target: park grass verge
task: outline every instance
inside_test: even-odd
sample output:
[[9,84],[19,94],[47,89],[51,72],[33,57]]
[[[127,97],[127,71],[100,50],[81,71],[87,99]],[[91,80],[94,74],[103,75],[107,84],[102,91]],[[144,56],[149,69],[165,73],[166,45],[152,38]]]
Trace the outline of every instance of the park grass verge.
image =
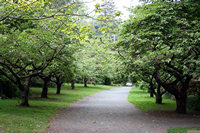
[[[153,111],[175,111],[176,107],[176,102],[170,99],[163,97],[163,104],[156,104],[155,101],[155,97],[153,98],[151,98],[149,94],[146,90],[142,90],[136,87],[134,88],[132,88],[128,96],[128,101],[133,104],[134,104],[135,107],[141,110],[146,112]],[[200,127],[188,127],[184,128],[172,128],[168,129],[168,133],[187,133],[188,130],[200,130]],[[191,111],[190,109],[189,111]]]
[[168,133],[187,133],[188,130],[200,130],[200,127],[188,127],[184,128],[172,128],[168,129]]
[[165,110],[170,111],[175,110],[176,106],[176,105],[175,101],[168,99],[163,97],[163,104],[156,104],[155,101],[155,97],[153,98],[150,97],[149,93],[147,93],[147,90],[142,90],[136,87],[134,88],[132,88],[128,96],[128,101],[133,104],[135,105],[135,107],[143,111],[156,111]]
[[30,97],[29,103],[31,106],[27,108],[28,107],[24,107],[16,106],[20,104],[20,99],[14,99],[0,100],[0,132],[2,131],[6,133],[14,133],[18,132],[23,133],[44,133],[46,128],[49,126],[49,122],[52,116],[56,114],[61,109],[67,106],[69,106],[74,102],[85,97],[86,96],[94,94],[103,90],[110,89],[114,88],[114,86],[106,86],[100,85],[94,86],[92,85],[86,88],[82,87],[84,86],[76,83],[76,88],[75,90],[71,90],[69,85],[65,84],[62,88],[61,93],[60,95],[56,95],[56,89],[54,88],[49,88],[48,97],[48,99],[44,99],[40,98],[41,88],[31,88],[31,92],[32,94]]

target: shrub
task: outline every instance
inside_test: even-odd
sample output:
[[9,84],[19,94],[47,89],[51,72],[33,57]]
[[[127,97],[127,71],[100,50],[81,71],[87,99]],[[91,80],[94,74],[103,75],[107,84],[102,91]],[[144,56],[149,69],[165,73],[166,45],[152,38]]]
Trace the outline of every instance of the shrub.
[[42,80],[38,77],[33,77],[31,81],[31,86],[34,87],[43,87],[43,84]]
[[104,81],[105,79],[104,85],[111,85],[111,79],[107,77],[105,77]]
[[190,95],[189,97],[188,95],[187,103],[187,107],[188,109],[193,110],[200,111],[200,96],[196,96],[198,95],[194,96],[196,95]]
[[9,97],[8,98],[18,97],[20,96],[20,92],[16,85],[14,84],[9,80],[5,77],[1,75],[0,78],[0,97],[5,98]]
[[[31,81],[31,87],[38,87],[42,88],[43,87],[43,83],[45,83],[38,77],[33,77]],[[51,82],[50,81],[49,87],[56,87],[55,83]]]
[[136,85],[139,89],[144,90],[149,88],[149,84],[143,81],[138,81],[136,84]]

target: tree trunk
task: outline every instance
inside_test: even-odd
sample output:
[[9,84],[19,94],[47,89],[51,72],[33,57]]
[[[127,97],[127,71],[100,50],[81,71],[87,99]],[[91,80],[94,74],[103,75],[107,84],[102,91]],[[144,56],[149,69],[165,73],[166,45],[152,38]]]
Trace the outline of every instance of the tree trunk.
[[150,93],[150,97],[154,97],[154,94],[152,89],[150,88],[148,88],[148,92]]
[[156,104],[162,104],[162,95],[156,95]]
[[25,88],[23,89],[25,90],[21,90],[21,102],[20,106],[30,107],[29,106],[28,100],[29,98],[29,87]]
[[84,78],[84,87],[88,87],[87,84],[87,78]]
[[175,96],[176,100],[176,104],[177,108],[176,106],[176,112],[179,113],[185,114],[186,112],[186,104],[187,96]]
[[29,102],[28,104],[29,96],[29,90],[31,79],[33,77],[29,77],[25,83],[26,84],[22,85],[20,79],[18,83],[19,83],[18,86],[21,91],[21,102],[20,106],[29,107]]
[[56,94],[60,94],[62,84],[60,83],[56,83],[57,85],[57,90]]
[[[192,78],[193,77],[189,75],[185,75],[186,79],[184,80],[183,81],[184,77],[183,79],[184,76],[180,76],[175,80],[170,83],[162,82],[160,78],[157,73],[155,75],[154,73],[155,80],[156,78],[157,83],[161,84],[164,89],[175,96],[176,100],[176,106],[177,104],[176,112],[179,113],[184,113],[182,114],[186,113],[186,109],[187,95],[187,91],[189,87],[189,82],[190,82]],[[180,81],[181,83],[181,87],[177,88],[177,86]]]
[[186,83],[185,84],[184,83],[180,89],[180,90],[179,94],[175,96],[176,100],[176,106],[177,104],[176,112],[185,114],[186,113],[186,109],[187,97],[187,90],[189,86],[189,82],[188,84]]
[[93,85],[96,86],[96,80],[94,80]]
[[188,76],[184,83],[182,83],[182,87],[180,88],[178,89],[180,89],[179,94],[175,96],[176,100],[176,106],[177,104],[176,112],[184,114],[186,113],[186,109],[187,99],[187,91],[189,88],[189,83],[192,78]]
[[150,97],[154,97],[154,95],[152,91],[150,91]]
[[56,94],[60,94],[61,89],[63,82],[60,76],[58,76],[57,75],[56,80],[55,82],[57,86],[57,90]]
[[162,99],[161,86],[159,84],[157,88],[156,99],[156,104],[162,104]]
[[71,80],[71,89],[74,90],[75,88],[75,80]]
[[48,85],[50,81],[51,80],[45,79],[44,78],[43,90],[42,88],[41,98],[47,98],[48,89]]
[[151,80],[150,87],[148,89],[149,94],[150,92],[150,97],[154,97],[154,87],[152,82]]

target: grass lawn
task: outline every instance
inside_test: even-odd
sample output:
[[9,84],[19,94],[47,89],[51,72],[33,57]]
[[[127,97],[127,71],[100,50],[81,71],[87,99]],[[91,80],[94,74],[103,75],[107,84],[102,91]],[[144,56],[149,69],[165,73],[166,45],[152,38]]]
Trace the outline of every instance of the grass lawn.
[[[171,111],[171,110],[175,111],[176,107],[176,102],[172,100],[164,98],[163,99],[163,103],[165,104],[158,105],[160,104],[155,104],[155,97],[153,98],[151,98],[149,94],[146,90],[142,90],[138,88],[132,88],[130,92],[128,97],[128,101],[135,105],[138,109],[145,111],[153,111],[166,110]],[[196,129],[200,130],[200,127],[190,127],[186,128],[174,128],[168,129],[168,133],[187,133],[187,130],[198,130]]]
[[40,98],[41,88],[31,88],[32,95],[30,98],[29,103],[32,107],[22,107],[16,106],[20,104],[20,99],[16,99],[0,100],[0,133],[3,127],[3,129],[4,133],[32,133],[30,132],[37,133],[44,133],[46,127],[48,127],[51,116],[52,116],[57,113],[61,109],[80,99],[81,99],[86,96],[94,94],[102,90],[114,88],[114,86],[110,86],[96,85],[98,86],[89,85],[89,87],[85,88],[81,85],[80,84],[76,84],[76,88],[75,90],[71,90],[69,86],[70,85],[65,84],[62,88],[61,93],[60,95],[56,95],[56,89],[54,88],[49,88],[48,97],[48,99],[42,99]]
[[200,127],[189,127],[185,128],[174,128],[168,129],[168,133],[187,133],[188,130],[200,130]]
[[130,92],[128,97],[128,101],[135,105],[135,107],[136,107],[141,110],[146,111],[164,110],[174,110],[176,109],[176,105],[175,101],[169,99],[163,98],[163,104],[156,104],[155,101],[155,97],[153,98],[151,98],[149,92],[148,94],[146,90],[142,90],[138,88],[132,88]]

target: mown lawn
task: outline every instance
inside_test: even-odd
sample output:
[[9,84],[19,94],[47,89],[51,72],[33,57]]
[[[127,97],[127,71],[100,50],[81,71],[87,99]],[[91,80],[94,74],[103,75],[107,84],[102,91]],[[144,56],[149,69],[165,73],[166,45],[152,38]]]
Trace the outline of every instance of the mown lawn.
[[168,133],[187,133],[188,130],[200,130],[200,127],[189,127],[185,128],[174,128],[168,129]]
[[146,90],[142,90],[138,88],[132,88],[130,92],[128,97],[128,101],[135,105],[135,107],[136,107],[141,110],[145,111],[149,111],[164,110],[174,110],[176,109],[176,105],[175,101],[165,98],[163,98],[163,104],[156,104],[155,101],[155,97],[153,98],[151,98],[149,94]]
[[76,88],[75,90],[71,90],[69,86],[70,85],[65,84],[62,88],[61,93],[60,95],[56,95],[56,89],[54,88],[49,88],[49,92],[48,99],[42,99],[40,98],[41,88],[31,88],[31,90],[32,96],[30,96],[29,105],[30,103],[31,107],[22,107],[16,106],[20,103],[20,99],[16,99],[0,100],[0,131],[1,133],[3,127],[3,132],[8,133],[44,133],[46,127],[48,127],[50,119],[54,114],[58,113],[59,110],[73,103],[73,102],[83,98],[83,97],[94,94],[102,90],[114,88],[114,86],[108,86],[96,85],[98,86],[89,85],[89,87],[85,88],[81,85],[76,84]]
[[[176,106],[176,102],[172,100],[165,98],[163,98],[163,104],[159,105],[160,104],[155,104],[155,98],[151,98],[147,92],[146,90],[142,90],[138,88],[132,88],[130,92],[128,97],[128,101],[132,103],[136,107],[141,110],[146,111],[144,112],[151,111],[169,110],[168,111],[174,110],[175,112]],[[188,130],[200,130],[200,127],[189,127],[185,128],[174,128],[168,129],[168,133],[187,133]]]

